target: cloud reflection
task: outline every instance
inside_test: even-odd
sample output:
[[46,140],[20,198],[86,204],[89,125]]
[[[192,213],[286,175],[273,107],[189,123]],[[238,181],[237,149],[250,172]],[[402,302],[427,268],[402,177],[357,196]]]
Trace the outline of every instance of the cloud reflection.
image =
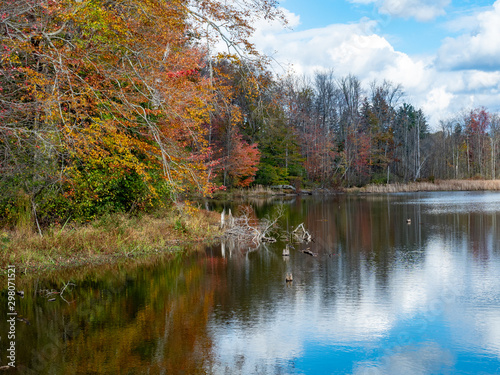
[[[485,367],[484,359],[500,366],[500,255],[496,239],[496,221],[488,217],[489,212],[466,214],[457,211],[451,216],[415,210],[418,215],[409,227],[405,222],[408,206],[392,205],[383,210],[395,222],[401,222],[403,227],[394,229],[398,234],[386,239],[387,243],[366,251],[356,248],[362,243],[346,238],[343,227],[328,225],[316,218],[300,218],[310,227],[314,223],[329,229],[324,233],[337,243],[323,243],[324,252],[318,249],[318,258],[307,257],[299,252],[292,254],[284,267],[294,272],[293,286],[286,287],[284,282],[268,285],[265,293],[259,294],[252,289],[254,301],[251,309],[252,319],[234,312],[229,325],[216,320],[210,325],[217,355],[217,369],[238,368],[244,373],[311,373],[307,366],[319,366],[328,373],[381,374],[408,374],[451,373],[461,355],[471,362]],[[360,222],[365,234],[374,239],[376,233],[386,233],[381,215],[367,224]],[[367,215],[361,205],[351,201],[351,211],[345,211],[346,215],[376,216],[380,212],[362,201],[370,211]],[[344,359],[343,364],[326,362],[334,357]],[[334,207],[336,213],[343,204],[337,202]],[[275,261],[282,265],[282,259],[278,256]],[[373,206],[383,204],[374,200]],[[407,239],[399,243],[393,239]],[[335,256],[331,256],[331,249],[335,249]],[[260,264],[256,253],[255,264]],[[252,283],[251,277],[245,283]]]
[[445,374],[453,374],[452,370],[455,360],[450,350],[440,347],[437,343],[426,343],[418,347],[412,346],[403,347],[399,352],[382,357],[379,361],[373,362],[361,362],[355,365],[353,375],[399,375],[403,374],[408,375]]

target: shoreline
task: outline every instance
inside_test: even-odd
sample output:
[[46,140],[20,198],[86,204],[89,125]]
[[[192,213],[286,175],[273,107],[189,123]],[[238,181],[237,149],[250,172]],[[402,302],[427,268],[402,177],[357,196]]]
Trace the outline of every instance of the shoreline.
[[42,237],[34,231],[10,230],[0,230],[0,276],[3,276],[8,265],[14,265],[22,275],[35,274],[65,269],[119,262],[125,260],[141,258],[151,255],[174,254],[196,245],[209,245],[221,236],[220,223],[220,213],[207,211],[187,209],[186,212],[160,211],[153,214],[144,214],[140,217],[133,217],[123,214],[114,214],[87,224],[74,224],[66,226],[55,225],[45,229]]
[[[43,230],[43,237],[34,231],[0,229],[0,276],[4,276],[8,265],[13,265],[23,274],[42,273],[58,270],[106,264],[147,257],[153,255],[174,254],[196,245],[210,245],[223,234],[220,228],[220,214],[214,211],[195,209],[191,206],[171,209],[165,209],[135,217],[124,214],[112,214],[87,224],[53,225]],[[500,180],[437,180],[433,182],[396,183],[385,185],[368,185],[363,187],[345,188],[341,190],[311,189],[304,193],[300,191],[286,193],[261,187],[244,191],[238,190],[215,198],[227,200],[238,199],[270,198],[284,196],[347,194],[386,194],[407,192],[436,191],[500,191]]]
[[429,181],[378,185],[371,184],[363,187],[356,187],[343,189],[345,193],[350,193],[355,194],[364,193],[368,194],[385,193],[416,192],[426,191],[424,192],[440,191],[500,191],[500,180],[436,180],[433,182]]
[[456,191],[500,191],[500,180],[464,179],[453,179],[447,180],[424,181],[403,183],[377,184],[370,184],[360,187],[353,187],[333,189],[331,188],[313,188],[301,189],[294,191],[288,189],[278,190],[260,186],[247,189],[240,189],[220,194],[214,198],[218,199],[238,199],[261,198],[279,197],[288,196],[306,196],[310,195],[315,196],[341,194],[377,194],[409,192]]
[[[88,257],[82,255],[68,258],[64,258],[56,260],[52,263],[35,263],[31,264],[15,263],[11,265],[18,270],[18,274],[25,276],[44,274],[55,272],[64,272],[83,267],[99,267],[105,265],[119,265],[128,262],[143,260],[149,257],[173,256],[173,255],[187,251],[196,246],[208,246],[214,243],[213,239],[204,241],[192,241],[169,245],[165,247],[157,249],[145,249],[136,251],[132,254],[128,254],[118,251],[113,253],[96,255]],[[0,278],[7,276],[7,265],[3,265],[0,274]]]

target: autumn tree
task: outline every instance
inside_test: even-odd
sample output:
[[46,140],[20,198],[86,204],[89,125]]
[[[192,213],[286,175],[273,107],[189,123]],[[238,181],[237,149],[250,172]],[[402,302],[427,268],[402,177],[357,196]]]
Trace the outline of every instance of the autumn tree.
[[489,156],[489,152],[485,148],[490,146],[487,140],[487,133],[490,123],[490,115],[484,107],[474,109],[467,113],[464,118],[466,139],[467,143],[468,167],[469,178],[476,175],[485,176],[486,168],[486,161]]
[[210,150],[206,139],[207,124],[213,111],[214,83],[210,76],[201,74],[207,60],[207,48],[218,36],[242,53],[256,54],[247,40],[252,31],[251,20],[262,15],[273,18],[279,15],[273,2],[264,0],[248,1],[236,4],[211,1],[162,1],[158,0],[106,1],[81,1],[7,0],[0,5],[0,33],[1,37],[0,78],[2,85],[0,108],[2,123],[0,134],[2,145],[2,186],[6,192],[3,204],[3,217],[23,197],[28,196],[36,218],[36,212],[48,218],[52,215],[91,218],[103,212],[143,209],[166,197],[174,198],[191,188],[206,193],[213,187],[209,176]]

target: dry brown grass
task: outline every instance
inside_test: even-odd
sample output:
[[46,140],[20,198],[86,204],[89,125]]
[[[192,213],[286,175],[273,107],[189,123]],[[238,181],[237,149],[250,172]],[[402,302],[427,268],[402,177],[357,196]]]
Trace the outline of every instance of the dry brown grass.
[[413,182],[406,184],[399,183],[383,185],[375,185],[371,184],[361,188],[352,188],[346,189],[347,192],[354,193],[385,193],[408,192],[431,191],[500,191],[500,180],[437,180],[434,182]]
[[279,190],[275,189],[271,189],[270,187],[259,185],[257,185],[252,187],[243,189],[237,189],[232,191],[231,194],[236,197],[255,197],[270,196],[279,194]]
[[181,208],[168,212],[159,212],[153,215],[145,215],[141,217],[129,217],[123,214],[114,214],[89,224],[80,225],[55,226],[45,229],[42,238],[35,231],[27,233],[4,230],[0,232],[0,265],[3,269],[8,264],[14,264],[24,268],[37,268],[51,266],[59,267],[77,264],[97,262],[115,257],[129,257],[143,254],[167,251],[178,248],[186,243],[212,240],[217,236],[221,235],[219,228],[220,215],[214,212]]

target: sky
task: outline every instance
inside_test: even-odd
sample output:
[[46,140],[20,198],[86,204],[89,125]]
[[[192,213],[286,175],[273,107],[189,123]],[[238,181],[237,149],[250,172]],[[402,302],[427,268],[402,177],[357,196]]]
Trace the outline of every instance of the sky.
[[381,82],[385,79],[403,86],[405,94],[404,100],[423,110],[432,129],[439,130],[440,122],[469,109],[483,106],[492,112],[500,112],[500,1],[440,0],[281,0],[280,5],[288,20],[288,28],[276,23],[257,22],[253,41],[259,50],[274,59],[274,69],[279,75],[292,71],[298,75],[312,76],[315,71],[332,70],[337,78],[353,73],[360,79],[367,90],[373,80]]

